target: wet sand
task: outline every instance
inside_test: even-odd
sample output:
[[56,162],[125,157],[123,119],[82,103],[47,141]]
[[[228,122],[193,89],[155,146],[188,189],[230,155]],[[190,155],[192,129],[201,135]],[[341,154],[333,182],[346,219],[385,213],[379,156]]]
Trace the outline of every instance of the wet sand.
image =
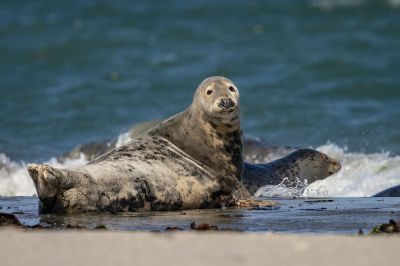
[[173,265],[265,265],[364,265],[397,265],[400,260],[400,238],[395,236],[382,236],[378,237],[364,236],[326,236],[296,235],[280,235],[269,233],[246,233],[222,232],[206,233],[182,232],[160,233],[138,232],[84,231],[19,231],[4,227],[0,232],[0,257],[2,266],[19,265],[43,266],[48,265]]
[[400,222],[400,213],[398,212],[400,204],[400,198],[338,198],[308,199],[304,198],[294,199],[273,199],[281,204],[275,208],[263,208],[259,209],[235,208],[200,210],[190,210],[170,212],[137,212],[112,214],[108,213],[87,213],[71,215],[43,214],[38,214],[38,197],[0,197],[0,212],[15,214],[21,223],[27,226],[39,225],[47,228],[58,229],[63,229],[68,226],[76,227],[93,228],[100,226],[104,226],[113,231],[157,231],[164,232],[167,227],[177,227],[183,230],[189,230],[192,222],[197,224],[206,223],[222,230],[232,230],[250,232],[263,232],[270,231],[279,233],[300,234],[330,234],[355,235],[360,229],[367,233],[379,224],[386,223],[391,219]]

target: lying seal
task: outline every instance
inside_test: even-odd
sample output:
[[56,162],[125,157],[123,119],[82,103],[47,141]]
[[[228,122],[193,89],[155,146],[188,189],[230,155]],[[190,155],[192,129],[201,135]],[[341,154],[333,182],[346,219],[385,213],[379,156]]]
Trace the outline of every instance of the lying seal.
[[250,194],[241,183],[244,169],[248,169],[260,178],[258,168],[268,177],[291,172],[291,168],[284,159],[274,164],[256,165],[244,164],[243,159],[242,133],[240,125],[239,93],[236,87],[230,80],[220,77],[212,77],[203,81],[196,90],[192,104],[184,111],[162,122],[130,143],[112,150],[83,166],[59,169],[45,165],[29,164],[28,170],[34,182],[41,204],[41,212],[56,212],[67,213],[83,211],[135,211],[210,208],[225,206],[243,205],[243,200],[249,198]]

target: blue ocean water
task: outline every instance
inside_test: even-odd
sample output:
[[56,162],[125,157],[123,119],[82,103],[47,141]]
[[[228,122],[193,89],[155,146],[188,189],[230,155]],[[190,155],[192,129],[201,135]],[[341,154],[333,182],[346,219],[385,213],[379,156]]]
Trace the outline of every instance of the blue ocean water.
[[0,1],[0,154],[5,155],[3,162],[41,162],[64,153],[78,144],[117,136],[132,125],[146,120],[165,118],[182,110],[190,103],[196,86],[207,76],[222,75],[234,81],[240,90],[245,134],[264,138],[270,144],[320,147],[329,141],[347,152],[366,154],[388,152],[393,156],[400,154],[400,0],[369,1],[365,0],[340,1],[320,0],[298,1],[172,1],[58,1],[40,0],[36,1]]

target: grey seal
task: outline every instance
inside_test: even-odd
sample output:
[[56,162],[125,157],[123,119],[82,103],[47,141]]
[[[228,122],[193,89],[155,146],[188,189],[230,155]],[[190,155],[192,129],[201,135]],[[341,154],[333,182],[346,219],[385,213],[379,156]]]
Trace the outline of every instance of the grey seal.
[[145,134],[122,146],[108,152],[85,165],[64,169],[60,169],[46,165],[29,164],[27,168],[34,182],[41,204],[41,212],[53,212],[70,213],[84,211],[135,211],[188,209],[233,206],[239,201],[251,197],[240,181],[243,169],[243,164],[239,102],[239,92],[236,87],[230,80],[220,77],[212,77],[203,81],[196,90],[192,104],[184,111],[164,121]]
[[[102,155],[85,165],[64,169],[60,169],[46,165],[29,164],[27,168],[34,182],[40,201],[40,212],[52,212],[69,213],[87,211],[135,211],[168,210],[226,207],[241,205],[247,206],[246,202],[251,196],[242,183],[243,171],[254,173],[259,180],[263,175],[267,180],[279,175],[295,172],[299,164],[290,164],[284,160],[258,165],[245,164],[243,160],[243,151],[242,132],[240,122],[239,91],[231,80],[221,77],[212,77],[206,79],[198,86],[191,105],[184,111],[162,122],[129,143],[114,149]],[[294,160],[301,158],[295,155]]]

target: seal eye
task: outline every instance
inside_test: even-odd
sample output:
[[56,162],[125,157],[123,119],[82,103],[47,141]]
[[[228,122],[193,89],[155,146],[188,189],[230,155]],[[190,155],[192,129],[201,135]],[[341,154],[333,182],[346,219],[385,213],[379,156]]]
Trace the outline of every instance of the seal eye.
[[213,92],[214,91],[210,89],[209,90],[208,89],[206,93],[208,94],[206,95],[211,95]]
[[232,92],[235,92],[236,91],[234,87],[232,86],[231,85],[228,89]]

